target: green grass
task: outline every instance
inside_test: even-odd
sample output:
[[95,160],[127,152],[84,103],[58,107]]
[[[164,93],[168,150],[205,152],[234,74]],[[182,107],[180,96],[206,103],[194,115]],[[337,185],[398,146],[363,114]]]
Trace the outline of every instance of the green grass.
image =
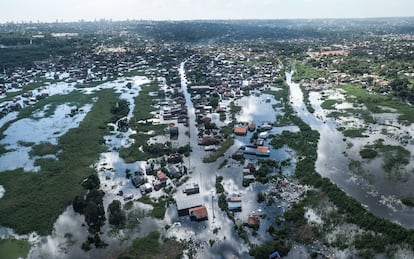
[[[155,98],[149,95],[150,92],[158,91],[159,89],[158,81],[154,81],[149,84],[143,85],[141,90],[139,94],[135,99],[135,108],[133,112],[133,116],[130,121],[131,129],[136,130],[138,133],[130,136],[135,140],[135,143],[128,148],[123,148],[118,151],[120,155],[127,163],[131,163],[137,161],[143,161],[153,157],[153,155],[143,152],[139,150],[140,147],[146,145],[148,140],[152,137],[158,135],[162,133],[166,126],[162,124],[158,125],[155,125],[150,122],[147,122],[147,120],[153,118],[152,112],[156,110],[152,105]],[[148,134],[149,131],[154,131],[154,134]]]
[[294,64],[294,68],[295,72],[293,76],[293,80],[295,81],[299,81],[303,79],[313,79],[324,78],[328,79],[330,75],[328,71],[324,70],[319,70],[312,67],[308,64],[307,64],[300,62],[295,62]]
[[322,101],[321,107],[324,109],[330,110],[334,110],[335,109],[335,105],[340,104],[341,102],[340,100],[332,99],[328,99],[323,102]]
[[383,168],[391,177],[393,173],[398,174],[400,173],[402,167],[409,164],[411,155],[410,151],[401,146],[384,145],[382,139],[375,141],[375,143],[371,145],[367,145],[363,148],[368,149],[372,149],[381,152],[384,158],[383,161]]
[[165,214],[167,205],[167,201],[166,197],[162,197],[159,199],[155,201],[149,197],[147,196],[143,196],[137,200],[143,203],[148,204],[153,206],[153,210],[151,212],[151,216],[161,220],[164,219]]
[[59,147],[58,145],[54,145],[50,143],[44,142],[41,143],[32,147],[30,154],[31,157],[36,156],[55,155],[59,151]]
[[25,258],[28,254],[31,246],[29,242],[26,240],[5,239],[4,239],[0,239],[0,258],[9,259]]
[[6,101],[10,101],[17,96],[18,96],[28,91],[36,89],[42,86],[44,86],[48,83],[53,83],[58,82],[58,80],[48,79],[47,79],[43,77],[39,77],[35,79],[35,82],[31,83],[28,84],[22,87],[21,90],[14,92],[10,92],[6,93],[6,97],[2,98],[0,98],[0,102]]
[[90,166],[98,159],[100,153],[105,151],[103,136],[107,134],[106,124],[112,116],[110,110],[111,104],[118,100],[117,95],[111,90],[103,90],[97,94],[98,99],[94,106],[77,128],[71,129],[59,139],[58,146],[62,151],[58,156],[58,160],[50,159],[37,159],[36,164],[41,166],[41,171],[37,173],[26,173],[21,170],[2,172],[0,176],[0,182],[4,187],[6,191],[4,196],[0,201],[0,225],[10,227],[20,234],[36,231],[42,235],[51,233],[54,223],[57,218],[73,200],[76,195],[83,195],[85,191],[81,184],[82,180],[94,172]]
[[343,135],[346,137],[356,138],[359,137],[369,137],[368,135],[362,134],[367,130],[363,128],[356,128],[354,129],[346,129],[343,131]]
[[340,88],[346,91],[346,98],[348,102],[355,103],[364,104],[370,112],[375,113],[389,112],[382,107],[388,107],[396,110],[400,114],[399,119],[400,122],[410,123],[414,123],[414,109],[410,106],[404,102],[397,98],[389,96],[384,96],[368,92],[368,91],[360,86],[351,84],[339,86]]
[[94,96],[81,93],[80,91],[73,91],[68,94],[62,95],[54,95],[41,100],[32,105],[26,107],[19,112],[18,119],[26,118],[29,117],[33,119],[39,119],[32,115],[37,111],[44,111],[45,113],[44,117],[48,117],[54,114],[58,106],[64,103],[69,105],[76,106],[82,106],[88,103],[91,103]]
[[286,84],[283,84],[281,89],[277,91],[271,90],[267,90],[263,91],[264,94],[268,94],[274,96],[275,99],[280,101],[284,99],[282,98],[286,98],[287,94],[288,94],[289,88]]
[[224,155],[224,154],[234,143],[234,139],[232,138],[227,138],[220,146],[218,149],[208,156],[204,158],[203,157],[203,162],[206,163],[212,163],[216,161],[219,158]]
[[184,245],[181,243],[173,239],[168,239],[161,243],[160,242],[160,234],[158,231],[154,231],[150,233],[149,232],[148,236],[140,238],[134,240],[132,246],[118,257],[120,259],[134,258],[137,259],[155,259],[159,258],[172,259],[180,258],[184,249]]

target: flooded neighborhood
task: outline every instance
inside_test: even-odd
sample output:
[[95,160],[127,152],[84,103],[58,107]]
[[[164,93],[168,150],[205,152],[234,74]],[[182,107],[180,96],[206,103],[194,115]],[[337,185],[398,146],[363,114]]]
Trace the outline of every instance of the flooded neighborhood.
[[[73,44],[75,51],[61,53],[14,66],[1,66],[0,85],[0,258],[11,258],[331,258],[413,258],[414,196],[412,188],[414,167],[413,114],[410,93],[400,94],[403,82],[411,92],[414,70],[403,61],[397,66],[393,57],[405,51],[413,52],[413,36],[402,24],[414,25],[412,18],[400,22],[381,20],[360,25],[359,21],[348,20],[346,29],[337,21],[328,20],[324,23],[297,21],[287,24],[276,21],[236,22],[169,22],[137,21],[115,22],[91,22],[78,27],[74,24],[1,24],[0,33],[23,30],[29,34],[31,44]],[[371,59],[362,68],[350,66],[362,55]],[[189,30],[194,34],[177,40],[173,32]],[[392,57],[385,56],[379,41],[390,49],[395,46]],[[397,79],[386,74],[385,68],[399,70]],[[370,33],[356,36],[361,25]],[[318,25],[327,30],[326,34],[313,31]],[[16,42],[28,35],[15,33]],[[2,48],[13,48],[0,38]]]

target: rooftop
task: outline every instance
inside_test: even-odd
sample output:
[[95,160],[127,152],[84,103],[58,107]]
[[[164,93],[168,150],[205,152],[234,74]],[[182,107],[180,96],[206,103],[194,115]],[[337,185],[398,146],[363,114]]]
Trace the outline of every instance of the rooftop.
[[179,196],[176,198],[177,210],[181,210],[193,208],[200,206],[204,203],[203,202],[200,194],[193,194],[195,195],[187,196]]

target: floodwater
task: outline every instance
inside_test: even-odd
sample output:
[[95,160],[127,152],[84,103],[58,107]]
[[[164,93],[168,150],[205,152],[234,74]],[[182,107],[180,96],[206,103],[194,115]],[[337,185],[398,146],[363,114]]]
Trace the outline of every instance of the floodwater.
[[69,115],[74,107],[64,104],[58,106],[52,116],[38,119],[33,119],[25,118],[17,121],[10,125],[4,133],[5,137],[0,141],[0,145],[5,145],[5,148],[10,151],[0,157],[0,171],[12,170],[18,168],[22,168],[26,171],[37,171],[41,168],[34,166],[35,160],[30,157],[31,146],[26,146],[25,143],[37,144],[44,143],[57,144],[58,138],[65,134],[69,129],[77,127],[92,107],[92,105],[86,105],[80,108],[81,112],[72,117]]
[[[272,183],[264,185],[260,183],[253,183],[248,187],[242,187],[243,173],[243,164],[230,159],[231,155],[243,145],[248,144],[252,133],[248,132],[247,136],[237,136],[234,145],[225,153],[224,157],[211,164],[202,163],[202,158],[210,154],[197,144],[197,129],[195,125],[195,116],[190,94],[187,91],[187,83],[185,77],[184,62],[180,66],[181,83],[189,113],[190,144],[193,150],[191,157],[185,161],[192,171],[190,182],[198,183],[200,187],[200,193],[208,210],[209,220],[199,223],[189,221],[188,217],[178,217],[175,206],[170,207],[167,212],[166,220],[171,223],[175,222],[174,226],[168,230],[168,235],[192,242],[197,249],[197,256],[201,258],[251,258],[248,254],[248,247],[235,231],[233,223],[224,212],[219,209],[217,200],[219,195],[215,191],[215,180],[217,175],[223,176],[223,185],[227,196],[238,195],[243,196],[242,211],[234,213],[236,224],[244,224],[249,214],[260,214],[265,216],[261,219],[261,223],[256,237],[251,236],[251,229],[245,228],[249,233],[250,242],[259,243],[273,239],[266,231],[275,216],[280,215],[288,208],[289,204],[285,200],[273,199],[273,204],[269,206],[264,203],[258,203],[257,196],[259,192],[268,193],[273,187]],[[265,122],[274,122],[277,114],[271,105],[277,103],[272,96],[264,95],[260,96],[250,96],[239,99],[237,104],[242,106],[242,110],[236,118],[244,122],[254,121],[258,126]],[[269,158],[279,161],[291,159],[291,165],[284,168],[282,173],[287,175],[293,172],[296,163],[293,150],[286,147],[278,150],[272,150]],[[297,131],[298,127],[275,127],[269,132],[273,134],[279,134],[284,130]],[[224,159],[228,159],[228,165],[221,169],[217,168]],[[258,158],[254,156],[245,156],[255,164]],[[177,195],[183,192],[184,186],[178,188]],[[210,246],[209,241],[214,239],[214,245]],[[217,233],[213,233],[213,229],[219,229]],[[270,145],[268,139],[265,144]]]
[[[378,161],[372,161],[365,170],[374,174],[371,180],[365,178],[354,174],[348,169],[348,165],[351,159],[360,160],[358,155],[360,148],[368,143],[372,144],[374,140],[381,138],[385,139],[385,144],[397,145],[401,144],[396,140],[381,134],[380,130],[375,128],[382,127],[377,125],[369,125],[374,128],[369,134],[369,138],[347,138],[344,142],[344,135],[336,129],[341,122],[341,119],[336,120],[326,117],[326,113],[321,107],[320,93],[311,93],[310,98],[312,104],[315,109],[315,115],[308,112],[303,102],[303,94],[298,84],[291,81],[292,73],[286,73],[287,82],[290,87],[291,93],[290,101],[298,115],[301,118],[314,129],[320,133],[320,139],[318,145],[318,158],[316,162],[316,169],[323,177],[327,177],[349,195],[353,197],[369,209],[368,210],[376,215],[390,220],[408,228],[414,228],[414,222],[412,218],[414,209],[404,206],[398,198],[402,195],[414,195],[412,187],[413,181],[412,173],[405,182],[399,182],[393,181],[387,178],[386,174]],[[412,134],[410,127],[399,126],[401,133],[408,132]],[[381,114],[375,114],[376,117],[385,120],[395,118],[387,114],[384,119]],[[413,169],[412,161],[405,170],[410,171]],[[413,146],[404,146],[413,153]],[[348,142],[352,142],[352,148],[347,147]],[[341,94],[335,93],[340,98]]]
[[[0,145],[4,145],[8,152],[0,156],[0,171],[13,170],[18,168],[22,168],[26,171],[39,171],[40,167],[34,166],[35,158],[31,158],[29,154],[32,144],[48,143],[57,144],[58,138],[65,134],[70,128],[76,128],[93,106],[88,104],[81,107],[77,107],[66,104],[62,104],[57,107],[52,116],[48,117],[44,117],[44,113],[50,106],[46,106],[35,112],[32,116],[36,119],[25,118],[12,123],[4,133],[5,137],[0,141]],[[130,111],[126,119],[131,118],[135,103],[134,99],[139,93],[140,89],[140,85],[150,82],[146,77],[138,76],[130,78],[121,78],[112,82],[108,82],[95,87],[78,89],[87,95],[105,89],[114,89],[116,93],[120,94],[120,99],[126,100],[130,107]],[[75,88],[74,84],[62,82],[52,84],[48,83],[44,86],[32,91],[34,95],[48,94],[49,96],[58,95],[65,95],[77,89]],[[106,142],[111,150],[130,145],[133,141],[128,137],[134,133],[131,129],[126,132],[118,132],[114,124],[114,130],[111,135],[105,137]],[[17,118],[18,112],[10,112],[0,120],[0,127],[6,123]],[[79,108],[79,111],[74,116],[70,116],[72,108]],[[23,107],[28,106],[23,103],[23,99],[16,101]],[[124,86],[130,81],[132,85],[130,89]],[[3,105],[10,105],[12,101],[0,103]]]

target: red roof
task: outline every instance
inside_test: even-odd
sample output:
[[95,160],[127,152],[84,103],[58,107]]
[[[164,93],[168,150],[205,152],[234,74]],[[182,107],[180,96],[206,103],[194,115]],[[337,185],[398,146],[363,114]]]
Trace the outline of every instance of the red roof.
[[247,128],[243,127],[235,127],[234,130],[234,134],[239,135],[246,135],[247,133]]
[[166,180],[167,178],[166,174],[161,171],[158,171],[156,177],[158,180]]
[[200,206],[193,208],[189,209],[189,214],[197,218],[198,219],[202,219],[207,217],[208,215],[207,208],[203,205],[204,206]]
[[256,150],[257,152],[261,152],[266,153],[264,152],[269,152],[269,147],[265,146],[258,146]]
[[247,224],[250,226],[255,225],[259,225],[260,223],[260,217],[259,215],[251,214],[253,215],[249,215],[247,220]]
[[242,196],[234,196],[227,199],[230,201],[242,201]]

